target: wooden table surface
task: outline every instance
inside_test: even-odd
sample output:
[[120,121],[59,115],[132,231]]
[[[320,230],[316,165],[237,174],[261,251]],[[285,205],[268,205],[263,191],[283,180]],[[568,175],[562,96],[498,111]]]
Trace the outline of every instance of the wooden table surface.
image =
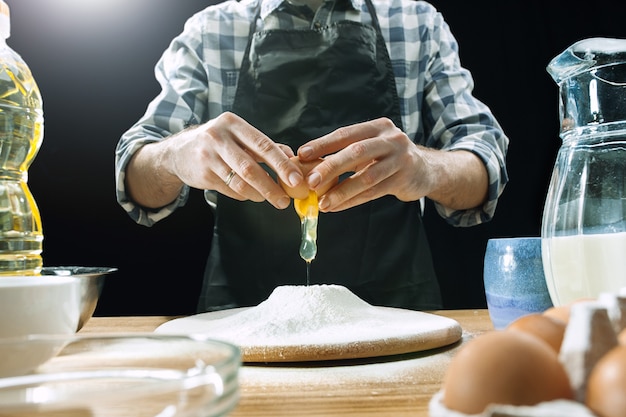
[[[294,416],[376,416],[413,417],[428,416],[428,404],[433,395],[439,391],[447,364],[458,349],[469,340],[493,328],[487,310],[440,310],[433,313],[457,320],[463,329],[462,340],[450,346],[425,352],[380,358],[293,364],[243,364],[239,372],[240,393],[241,397],[238,406],[230,415],[234,417],[263,416],[271,417]],[[150,332],[172,317],[161,316],[141,317],[93,317],[79,333],[88,334],[135,332]]]

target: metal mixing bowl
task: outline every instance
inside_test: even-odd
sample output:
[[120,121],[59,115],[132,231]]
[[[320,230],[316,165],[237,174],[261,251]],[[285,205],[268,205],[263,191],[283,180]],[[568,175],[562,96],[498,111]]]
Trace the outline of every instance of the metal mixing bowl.
[[78,332],[84,325],[92,316],[95,310],[104,285],[105,276],[117,271],[117,268],[107,267],[90,267],[68,266],[60,266],[56,267],[43,267],[40,275],[74,276],[81,279],[81,312],[77,328]]

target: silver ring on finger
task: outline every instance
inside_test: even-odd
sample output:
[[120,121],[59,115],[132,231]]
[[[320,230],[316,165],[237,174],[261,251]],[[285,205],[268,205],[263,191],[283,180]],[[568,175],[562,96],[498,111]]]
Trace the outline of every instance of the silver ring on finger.
[[224,181],[227,186],[229,186],[232,180],[235,175],[236,174],[234,170],[231,170]]

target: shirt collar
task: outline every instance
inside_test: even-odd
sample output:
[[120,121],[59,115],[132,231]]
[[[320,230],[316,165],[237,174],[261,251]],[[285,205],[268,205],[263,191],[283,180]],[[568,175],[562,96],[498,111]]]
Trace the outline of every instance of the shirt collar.
[[[263,20],[271,13],[277,9],[282,3],[287,0],[260,0],[261,5],[260,16]],[[362,6],[365,0],[335,0],[338,1],[345,1],[350,3],[355,10],[361,10],[361,6]]]

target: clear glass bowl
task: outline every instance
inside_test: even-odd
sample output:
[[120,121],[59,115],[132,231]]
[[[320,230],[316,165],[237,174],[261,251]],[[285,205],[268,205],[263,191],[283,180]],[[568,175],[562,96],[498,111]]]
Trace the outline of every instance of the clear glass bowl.
[[224,416],[234,409],[239,399],[238,372],[241,362],[238,348],[230,344],[197,335],[185,336],[142,334],[125,334],[105,336],[32,336],[23,340],[25,350],[34,343],[61,343],[65,344],[59,354],[28,375],[0,378],[0,414],[15,417],[51,416],[127,417],[213,417]]

